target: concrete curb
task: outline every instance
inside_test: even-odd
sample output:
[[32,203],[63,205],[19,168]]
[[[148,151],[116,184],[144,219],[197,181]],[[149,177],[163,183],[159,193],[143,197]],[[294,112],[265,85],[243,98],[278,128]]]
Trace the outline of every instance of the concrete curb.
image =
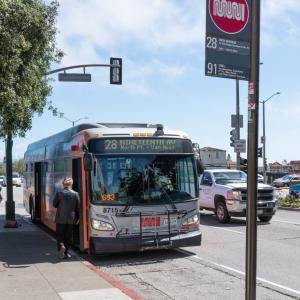
[[292,211],[296,211],[300,212],[300,208],[296,208],[282,207],[277,207],[277,209],[282,210]]
[[83,260],[82,263],[88,268],[93,271],[99,276],[101,277],[112,285],[120,290],[125,294],[134,300],[142,300],[145,299],[132,290],[128,288],[124,285],[111,276],[107,273],[101,270],[94,265],[87,261]]

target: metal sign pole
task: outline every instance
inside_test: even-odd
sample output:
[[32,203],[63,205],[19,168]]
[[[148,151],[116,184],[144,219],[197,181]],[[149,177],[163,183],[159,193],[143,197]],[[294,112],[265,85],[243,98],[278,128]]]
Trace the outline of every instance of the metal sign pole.
[[245,300],[256,300],[256,285],[257,263],[257,205],[256,201],[257,195],[257,159],[258,137],[258,121],[259,99],[259,59],[260,37],[260,0],[252,0],[251,45],[251,49],[250,54],[251,64],[249,88],[248,113],[248,165],[247,169],[248,171],[247,182],[248,186],[247,191],[247,206],[246,241],[246,281]]
[[[240,107],[239,86],[239,81],[240,80],[236,79],[236,122],[237,136],[237,140],[240,140]],[[237,170],[240,170],[240,151],[237,151],[236,156],[236,166]]]

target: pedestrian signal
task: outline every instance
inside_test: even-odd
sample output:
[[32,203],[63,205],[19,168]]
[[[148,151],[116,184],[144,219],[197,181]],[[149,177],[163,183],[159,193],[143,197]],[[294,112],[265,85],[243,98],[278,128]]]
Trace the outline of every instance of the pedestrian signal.
[[262,157],[262,147],[259,147],[257,153],[257,155],[258,157]]

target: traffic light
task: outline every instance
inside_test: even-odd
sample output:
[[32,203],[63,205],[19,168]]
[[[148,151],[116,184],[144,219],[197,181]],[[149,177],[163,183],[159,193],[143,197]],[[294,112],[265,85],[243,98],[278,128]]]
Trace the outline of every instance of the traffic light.
[[259,147],[257,153],[257,155],[258,157],[262,157],[262,147]]
[[246,172],[247,170],[247,159],[241,158],[240,159],[240,169]]
[[234,145],[236,137],[236,130],[234,129],[233,128],[230,132],[230,146],[233,147],[234,147]]

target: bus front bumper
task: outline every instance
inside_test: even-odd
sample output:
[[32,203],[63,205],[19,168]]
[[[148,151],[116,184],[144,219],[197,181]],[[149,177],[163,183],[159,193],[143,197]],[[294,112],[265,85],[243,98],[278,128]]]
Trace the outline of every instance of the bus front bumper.
[[184,234],[180,234],[171,236],[158,236],[158,238],[152,236],[146,237],[141,238],[140,236],[124,237],[118,238],[112,238],[90,237],[90,253],[95,254],[114,253],[123,252],[140,251],[154,249],[160,249],[180,247],[199,246],[201,245],[202,233],[199,231],[195,231]]

